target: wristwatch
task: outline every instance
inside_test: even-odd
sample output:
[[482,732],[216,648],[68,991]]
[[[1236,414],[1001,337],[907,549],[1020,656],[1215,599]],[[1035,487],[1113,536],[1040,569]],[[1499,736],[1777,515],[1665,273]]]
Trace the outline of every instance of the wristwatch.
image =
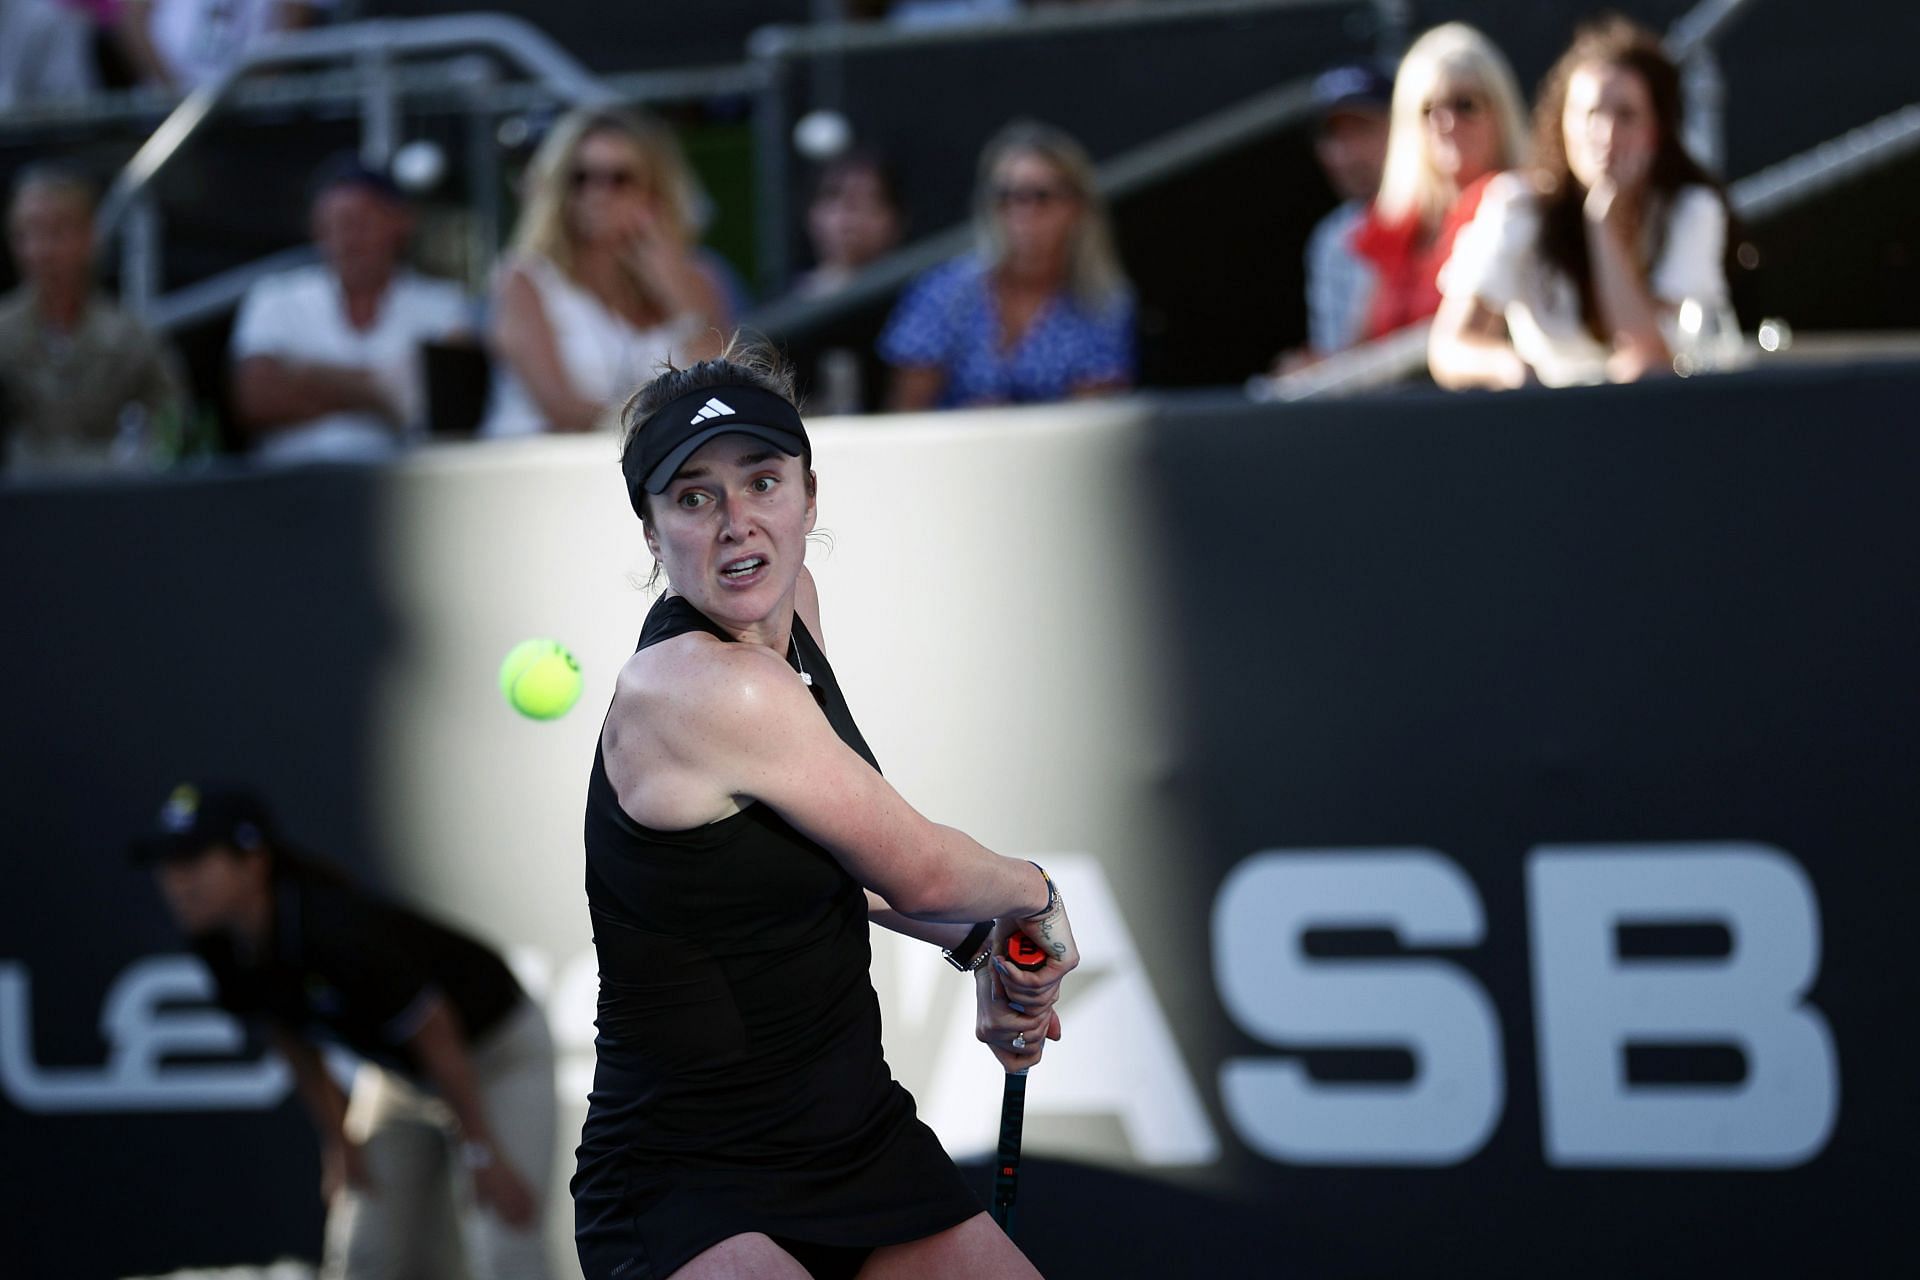
[[990,950],[986,945],[995,925],[994,919],[975,924],[957,948],[943,949],[942,954],[946,961],[960,972],[972,972],[982,966],[990,956]]

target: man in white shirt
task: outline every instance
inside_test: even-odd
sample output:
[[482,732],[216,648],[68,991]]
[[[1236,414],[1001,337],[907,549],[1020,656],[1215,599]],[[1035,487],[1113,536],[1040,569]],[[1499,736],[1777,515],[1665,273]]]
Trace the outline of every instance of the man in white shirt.
[[213,79],[233,65],[249,49],[278,32],[316,25],[334,5],[336,0],[125,0],[117,23],[122,39],[144,80],[185,93]]
[[426,436],[426,397],[421,345],[464,337],[472,330],[468,300],[458,285],[417,275],[401,264],[414,222],[402,194],[388,176],[349,159],[329,164],[317,182],[312,207],[313,237],[324,262],[267,277],[252,288],[241,305],[231,341],[234,412],[259,459],[272,462],[377,461]]

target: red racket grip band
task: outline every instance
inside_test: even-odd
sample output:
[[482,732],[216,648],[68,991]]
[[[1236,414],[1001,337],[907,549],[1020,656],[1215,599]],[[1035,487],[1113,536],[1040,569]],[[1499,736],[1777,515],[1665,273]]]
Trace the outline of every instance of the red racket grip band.
[[1006,952],[1006,959],[1017,968],[1026,971],[1036,970],[1044,966],[1049,954],[1030,938],[1023,934],[1015,934],[1007,941]]

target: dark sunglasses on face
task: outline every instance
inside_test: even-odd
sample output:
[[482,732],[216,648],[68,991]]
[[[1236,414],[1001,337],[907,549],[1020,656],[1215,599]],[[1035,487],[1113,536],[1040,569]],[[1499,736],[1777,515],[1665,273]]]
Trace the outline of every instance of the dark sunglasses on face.
[[1061,187],[1041,185],[1019,185],[1009,184],[996,187],[993,192],[994,203],[1000,207],[1023,206],[1044,207],[1070,199],[1070,193]]
[[1477,95],[1461,94],[1452,97],[1425,104],[1421,110],[1422,120],[1431,119],[1437,110],[1445,109],[1454,119],[1469,119],[1477,116],[1483,108],[1483,101]]
[[573,169],[569,176],[571,187],[577,191],[596,186],[618,191],[631,189],[638,184],[638,176],[632,169],[618,168],[596,168],[584,166]]

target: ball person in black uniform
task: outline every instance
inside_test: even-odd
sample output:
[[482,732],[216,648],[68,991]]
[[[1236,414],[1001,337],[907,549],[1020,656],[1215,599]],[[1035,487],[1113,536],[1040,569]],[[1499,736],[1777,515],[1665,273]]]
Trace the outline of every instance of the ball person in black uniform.
[[[331,867],[293,851],[277,834],[265,804],[245,790],[182,785],[167,800],[154,830],[132,843],[135,864],[152,867],[169,910],[214,977],[220,1005],[262,1023],[291,1068],[322,1142],[322,1193],[329,1204],[322,1277],[399,1277],[435,1273],[459,1246],[449,1231],[434,1232],[457,1206],[468,1262],[476,1276],[518,1279],[547,1275],[539,1220],[552,1166],[556,1107],[553,1048],[544,1018],[494,951],[458,932],[364,893]],[[363,1058],[349,1100],[330,1076],[316,1044],[337,1043]]]
[[[1007,1066],[1030,1066],[1059,1026],[1053,1009],[1062,976],[1079,962],[1064,908],[1050,878],[1034,863],[1000,856],[915,812],[881,776],[823,653],[818,598],[804,561],[817,484],[789,376],[770,353],[749,350],[660,375],[629,403],[622,465],[630,498],[668,587],[648,616],[637,651],[620,673],[589,786],[586,826],[587,888],[601,975],[596,1074],[574,1182],[577,1244],[587,1280],[731,1277],[1035,1277],[1035,1270],[983,1210],[886,1066],[870,973],[869,920],[946,947],[961,965],[982,955],[980,1035]],[[1036,939],[1051,959],[1025,974],[997,958],[1014,930]]]

